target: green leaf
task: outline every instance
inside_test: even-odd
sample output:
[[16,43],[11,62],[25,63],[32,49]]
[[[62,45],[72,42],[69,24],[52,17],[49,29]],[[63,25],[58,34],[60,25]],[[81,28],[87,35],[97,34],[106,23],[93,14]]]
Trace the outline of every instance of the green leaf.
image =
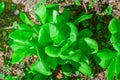
[[74,54],[74,50],[73,52],[72,49],[67,49],[65,50],[59,54],[60,58],[64,60],[68,59],[69,56],[73,54]]
[[4,73],[1,74],[0,72],[0,79],[4,79],[5,75]]
[[78,49],[81,49],[82,52],[88,55],[96,53],[98,50],[98,46],[97,42],[93,39],[87,37],[79,39],[77,45]]
[[47,16],[46,13],[47,15],[46,8],[44,5],[42,5],[38,7],[35,11],[35,13],[39,21],[43,24],[45,24]]
[[59,43],[63,42],[65,37],[64,36],[61,32],[57,25],[53,24],[49,24],[50,33],[50,37],[54,43]]
[[76,19],[75,19],[73,23],[76,24],[77,24],[88,19],[92,18],[93,14],[85,14],[83,15],[81,17],[81,15]]
[[[68,35],[68,32],[69,32],[69,27],[63,28],[64,26],[59,24],[59,26],[51,23],[46,24],[41,27],[40,31],[39,31],[39,37],[38,37],[38,41],[39,41],[40,45],[45,45],[51,41],[53,41],[53,44],[56,44],[57,45],[58,44],[58,45],[65,41],[66,38],[68,37],[69,35]],[[46,37],[44,37],[45,35]],[[63,29],[65,29],[63,30]],[[67,31],[67,32],[66,32]],[[66,33],[66,34],[65,33]]]
[[111,38],[110,39],[111,42],[113,46],[116,51],[120,52],[120,35],[119,37],[120,33],[115,33],[117,34],[112,34]]
[[19,55],[24,56],[22,55],[24,54],[19,54],[18,50],[19,52],[20,50],[24,52],[20,52],[25,54],[24,55],[25,56],[30,56],[32,54],[36,54],[35,47],[35,45],[30,41],[25,41],[27,42],[22,41],[12,40],[11,44],[10,45],[10,46],[15,53],[15,55]]
[[72,62],[71,64],[82,73],[85,75],[89,76],[90,78],[92,74],[92,69],[90,67],[87,63],[83,62],[75,63],[77,62]]
[[[56,25],[54,24],[49,24],[50,34],[50,36],[52,40],[55,45],[59,45],[63,43],[69,36],[70,32],[69,34],[70,28],[64,23],[60,24],[62,23]],[[65,26],[66,26],[66,27],[65,28]]]
[[28,30],[32,32],[33,32],[33,29],[31,28],[26,24],[18,24],[18,29],[21,30]]
[[50,37],[51,37],[53,41],[57,39],[58,37],[59,39],[59,31],[56,25],[54,24],[49,24],[50,33]]
[[78,32],[77,28],[74,24],[69,22],[69,23],[66,24],[69,26],[71,31],[70,32],[70,36],[69,41],[70,39],[71,43],[75,42],[77,39]]
[[57,58],[47,57],[46,64],[48,66],[52,69],[55,70],[58,64]]
[[29,43],[30,44],[25,43],[21,43],[14,41],[13,42],[10,47],[11,47],[14,52],[12,55],[12,60],[13,64],[17,62],[20,62],[24,57],[25,56],[29,56],[33,54],[36,54],[35,47],[34,48],[33,44]]
[[41,28],[41,26],[36,24],[37,25],[34,25],[33,29],[38,35]]
[[28,24],[20,24],[16,22],[14,22],[12,27],[19,30],[27,30],[33,32],[33,29],[28,26]]
[[19,76],[15,76],[7,75],[5,78],[5,80],[19,80]]
[[11,76],[6,76],[5,80],[13,80],[13,77]]
[[83,62],[87,62],[85,63],[90,64],[90,63],[89,59],[90,61],[89,57],[84,54],[82,54],[80,61]]
[[53,15],[52,13],[53,17],[54,18],[52,18],[54,23],[57,23],[59,21],[57,20],[58,12],[55,10],[53,10]]
[[24,43],[29,40],[30,40],[30,39],[32,36],[33,32],[32,32],[25,30],[17,30],[9,34],[9,36],[12,40],[13,39],[18,42]]
[[107,72],[107,76],[108,80],[114,80],[114,76],[115,72],[114,74],[115,70],[115,60],[112,60],[109,66],[108,67]]
[[79,6],[81,5],[81,4],[80,0],[75,0],[75,4]]
[[[46,22],[54,22],[55,17],[56,18],[56,15],[58,15],[56,14],[59,11],[59,5],[58,4],[50,4],[46,6],[47,12],[46,11],[47,19]],[[55,12],[55,15],[54,15],[54,12]],[[53,18],[54,18],[54,19]]]
[[28,41],[24,42],[15,40],[14,39],[10,46],[14,52],[15,52],[20,49],[25,49],[26,53],[25,55],[28,56],[35,53],[35,51],[36,53],[35,48],[32,43]]
[[49,4],[45,7],[49,10],[54,10],[59,11],[59,5],[57,4]]
[[24,57],[25,53],[25,50],[23,49],[19,49],[13,53],[12,56],[12,64],[14,64],[21,61]]
[[28,44],[23,43],[15,41],[14,40],[10,46],[11,47],[13,51],[18,51],[16,50],[26,48],[27,45],[28,47]]
[[108,15],[111,15],[113,10],[113,6],[109,6],[105,9],[104,13]]
[[70,66],[66,64],[67,65],[62,65],[62,71],[64,75],[69,76],[72,74],[72,70]]
[[58,48],[57,48],[53,46],[46,46],[45,48],[45,52],[48,56],[53,57],[58,57],[60,53]]
[[115,34],[115,33],[119,32],[120,28],[120,22],[117,18],[113,18],[110,22],[108,26],[108,28],[111,34]]
[[[47,76],[40,74],[35,74],[33,79],[32,75],[31,77],[32,77],[33,80],[44,80],[42,79],[47,80]],[[30,79],[32,78],[29,79],[27,80],[31,80]]]
[[65,17],[61,15],[57,15],[56,20],[56,22],[59,26],[60,24],[61,23],[65,24],[66,22]]
[[71,15],[69,11],[66,9],[64,9],[62,13],[62,16],[66,19],[64,20],[69,21],[71,19]]
[[82,57],[83,54],[82,53],[80,50],[73,51],[73,49],[67,49],[64,51],[59,55],[61,59],[66,60],[72,61],[79,62],[81,57]]
[[34,23],[31,21],[29,19],[25,13],[21,12],[20,15],[20,17],[23,22],[32,26],[34,26]]
[[4,2],[0,2],[0,14],[4,11],[5,7],[5,3]]
[[108,49],[103,49],[98,52],[97,53],[94,57],[95,61],[103,68],[107,68],[109,65],[112,59],[115,57],[116,53]]
[[82,57],[83,54],[82,54],[81,50],[77,50],[73,53],[75,54],[70,55],[68,58],[69,59],[76,62],[79,62],[81,57]]
[[93,33],[91,30],[87,29],[85,29],[81,30],[78,34],[78,39],[85,37],[90,37],[94,34]]
[[94,39],[88,38],[86,38],[84,39],[86,43],[87,43],[91,50],[92,49],[95,50],[91,53],[96,53],[98,50],[98,44]]
[[78,31],[76,27],[73,23],[68,22],[67,24],[70,28],[70,34],[69,35],[71,36],[69,36],[67,41],[65,45],[61,48],[61,52],[62,52],[71,46],[72,46],[74,45],[71,45],[75,43],[77,39]]
[[49,30],[49,24],[46,24],[42,26],[39,32],[38,39],[39,44],[40,46],[44,46],[50,42],[51,40],[49,33],[50,33]]
[[66,43],[66,44],[63,45],[60,50],[62,52],[68,49],[71,45],[71,41],[69,39]]
[[89,76],[89,78],[92,74],[92,70],[89,65],[84,62],[80,62],[80,67],[77,69],[85,75]]
[[58,62],[60,65],[64,65],[68,63],[69,61],[68,60],[64,60],[60,58],[58,58]]
[[43,60],[39,61],[38,61],[33,64],[30,68],[31,68],[31,70],[38,72],[44,75],[51,75],[52,73]]
[[119,54],[116,58],[115,64],[116,76],[117,79],[120,80],[120,56]]

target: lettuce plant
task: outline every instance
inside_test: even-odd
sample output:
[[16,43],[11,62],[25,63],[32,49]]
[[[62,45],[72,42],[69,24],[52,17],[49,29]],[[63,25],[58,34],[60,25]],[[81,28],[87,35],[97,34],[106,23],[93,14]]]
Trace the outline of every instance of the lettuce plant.
[[[40,73],[41,75],[48,76],[52,75],[52,72],[60,65],[62,69],[63,74],[67,76],[70,76],[72,72],[79,71],[84,74],[90,77],[93,75],[92,70],[90,66],[91,65],[90,60],[90,55],[91,55],[95,54],[98,50],[98,46],[97,42],[93,39],[89,38],[94,34],[88,29],[85,29],[81,31],[78,31],[78,30],[75,24],[76,24],[87,19],[89,19],[93,16],[90,14],[91,15],[86,15],[86,14],[77,18],[77,19],[71,21],[71,16],[68,10],[64,9],[63,12],[64,13],[59,13],[59,6],[56,4],[51,4],[53,5],[48,5],[46,6],[42,5],[40,6],[34,11],[38,20],[40,23],[41,24],[36,24],[31,21],[26,15],[25,13],[20,13],[20,17],[23,22],[22,24],[18,23],[14,23],[13,28],[14,26],[14,31],[9,34],[10,41],[10,45],[14,53],[12,55],[12,63],[14,64],[21,61],[25,56],[36,55],[38,56],[38,59],[30,68],[32,71]],[[40,76],[42,80],[42,78],[44,76]]]
[[5,7],[5,3],[4,2],[0,2],[0,14],[4,11]]
[[120,28],[120,21],[116,18],[114,18],[114,20],[113,18],[109,24],[108,28],[111,34],[111,36],[110,40],[112,45],[114,49],[114,50],[107,49],[103,49],[99,51],[98,52],[95,56],[95,59],[98,64],[103,68],[107,68],[107,72],[108,70],[107,75],[108,80],[114,80],[114,75],[116,75],[116,79],[119,80],[120,80],[120,30],[119,32]]

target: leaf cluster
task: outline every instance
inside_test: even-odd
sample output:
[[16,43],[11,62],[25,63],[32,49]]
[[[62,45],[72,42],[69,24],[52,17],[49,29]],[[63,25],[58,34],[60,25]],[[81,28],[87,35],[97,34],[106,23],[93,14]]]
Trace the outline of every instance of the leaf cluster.
[[[38,59],[30,68],[31,72],[34,73],[38,73],[41,75],[36,75],[33,80],[42,79],[46,79],[53,74],[53,72],[58,68],[56,67],[61,66],[62,71],[65,76],[69,76],[73,73],[77,71],[78,71],[90,77],[94,76],[93,75],[91,64],[91,55],[93,58],[97,63],[99,65],[104,69],[107,69],[108,72],[107,75],[108,80],[113,80],[114,78],[115,73],[116,75],[116,79],[119,80],[120,78],[120,71],[119,67],[120,63],[120,36],[119,38],[120,32],[119,33],[120,27],[120,21],[116,18],[112,19],[108,26],[109,31],[111,35],[110,40],[111,43],[114,49],[114,50],[105,47],[104,49],[98,50],[98,44],[95,40],[91,38],[93,34],[91,30],[87,29],[82,29],[84,30],[78,31],[76,24],[77,24],[86,20],[92,18],[93,14],[85,14],[78,16],[79,17],[71,21],[71,16],[70,12],[66,9],[64,9],[62,13],[59,13],[59,5],[55,4],[50,4],[52,5],[42,5],[37,7],[34,11],[36,17],[40,23],[41,24],[36,24],[29,19],[26,14],[22,12],[20,13],[20,17],[23,22],[22,24],[20,23],[15,22],[13,26],[14,30],[14,31],[9,34],[10,41],[10,45],[12,49],[14,52],[12,55],[12,62],[13,64],[17,63],[21,61],[27,56],[35,55],[39,58]],[[99,31],[99,23],[97,26]]]
[[61,66],[63,74],[67,76],[70,76],[73,72],[78,71],[92,78],[93,74],[92,70],[90,66],[91,64],[90,60],[90,56],[93,55],[98,52],[98,46],[97,42],[93,39],[90,37],[94,34],[88,29],[83,29],[82,31],[78,31],[78,30],[75,24],[79,24],[78,23],[86,20],[91,18],[92,16],[92,14],[85,14],[81,16],[74,20],[71,20],[71,16],[70,12],[66,9],[64,9],[62,13],[59,13],[59,7],[57,4],[53,4],[51,5],[42,5],[40,6],[34,11],[38,20],[41,24],[36,24],[29,19],[26,14],[22,12],[20,13],[20,17],[23,22],[22,24],[15,22],[13,26],[14,30],[14,31],[9,34],[10,41],[10,45],[12,49],[14,52],[12,55],[12,62],[13,64],[19,62],[24,59],[24,57],[32,55],[36,55],[38,56],[38,60],[30,67],[31,71],[40,73],[42,76],[39,76],[39,80],[41,77],[41,79],[45,77],[44,76],[48,76],[52,75],[52,72],[59,66]]

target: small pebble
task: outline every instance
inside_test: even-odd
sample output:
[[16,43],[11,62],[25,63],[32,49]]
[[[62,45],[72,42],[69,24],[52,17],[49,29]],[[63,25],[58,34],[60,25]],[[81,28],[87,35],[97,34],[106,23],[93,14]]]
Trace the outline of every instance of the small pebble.
[[16,15],[20,14],[19,13],[19,10],[15,10],[14,13]]

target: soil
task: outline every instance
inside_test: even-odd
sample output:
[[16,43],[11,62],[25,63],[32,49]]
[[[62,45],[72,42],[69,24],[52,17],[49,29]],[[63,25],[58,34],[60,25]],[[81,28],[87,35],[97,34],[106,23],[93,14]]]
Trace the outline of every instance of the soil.
[[[21,21],[19,18],[19,12],[24,11],[24,12],[28,12],[28,15],[32,17],[29,17],[34,20],[32,21],[36,21],[35,18],[34,14],[32,10],[34,9],[34,5],[37,3],[39,3],[39,0],[0,0],[0,2],[3,1],[5,1],[6,7],[4,12],[0,17],[0,73],[3,74],[7,75],[20,76],[19,79],[22,80],[25,72],[27,71],[26,68],[28,67],[37,60],[37,57],[35,56],[31,56],[24,59],[23,62],[16,64],[14,64],[14,65],[10,63],[11,59],[12,50],[10,49],[9,44],[9,40],[8,35],[11,31],[11,27],[14,21],[21,22]],[[92,20],[90,25],[89,23],[87,26],[92,25],[96,26],[98,22],[95,20],[99,17],[97,16],[100,15],[105,16],[101,18],[105,21],[101,21],[101,25],[102,24],[105,26],[102,31],[101,29],[100,35],[96,30],[93,30],[94,34],[96,34],[92,37],[101,45],[102,44],[101,41],[107,42],[104,44],[110,44],[109,42],[109,38],[104,38],[104,36],[103,34],[109,35],[109,33],[107,29],[107,26],[109,22],[112,18],[112,17],[116,17],[120,18],[120,1],[114,0],[96,0],[95,4],[92,5],[94,6],[90,9],[88,8],[89,6],[89,4],[91,4],[93,0],[83,0],[81,1],[81,5],[76,9],[73,8],[76,7],[74,3],[74,0],[48,0],[46,4],[57,3],[60,5],[60,13],[65,6],[65,8],[72,7],[71,13],[73,16],[74,17],[78,16],[79,13],[84,10],[87,13],[94,13],[94,17],[95,16]],[[81,74],[77,75],[73,73],[70,77],[70,80],[75,80],[78,78],[80,78],[84,80],[107,80],[106,75],[106,70],[102,70],[99,66],[94,63],[93,61],[94,65],[93,71],[95,72],[94,78],[91,79],[86,76],[85,76]],[[55,73],[55,76],[52,77],[59,79],[62,79],[64,75],[63,75],[61,70],[58,66],[58,68]],[[113,6],[112,15],[113,16],[107,16],[105,13],[104,15],[104,11],[107,7],[108,6]],[[79,24],[78,26],[79,30],[84,29],[79,27],[82,24]],[[101,49],[106,46],[100,46],[100,50]],[[10,6],[13,6],[14,4],[15,8],[14,8]],[[1,78],[0,80],[5,80]],[[111,46],[110,48],[112,49]]]

